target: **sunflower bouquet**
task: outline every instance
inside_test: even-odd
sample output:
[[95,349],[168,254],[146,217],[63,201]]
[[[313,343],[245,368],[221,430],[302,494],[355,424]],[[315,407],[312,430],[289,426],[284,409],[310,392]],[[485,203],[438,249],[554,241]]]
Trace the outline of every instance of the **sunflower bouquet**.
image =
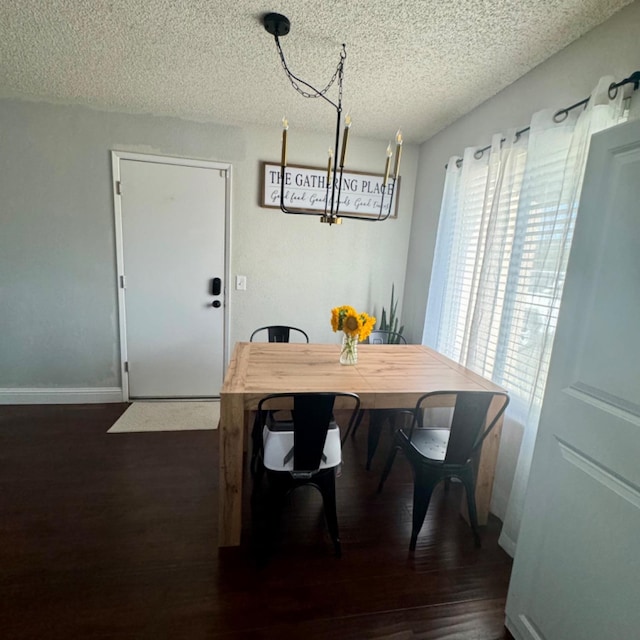
[[331,324],[334,332],[341,331],[344,333],[340,361],[343,364],[356,364],[357,360],[357,343],[367,338],[375,326],[376,322],[376,318],[365,313],[359,313],[352,307],[347,305],[343,305],[338,307],[333,308],[331,312]]

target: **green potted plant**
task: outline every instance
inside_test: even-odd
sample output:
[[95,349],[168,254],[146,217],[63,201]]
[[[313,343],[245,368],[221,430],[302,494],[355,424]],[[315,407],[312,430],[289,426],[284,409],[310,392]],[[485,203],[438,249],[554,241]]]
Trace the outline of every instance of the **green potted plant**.
[[[382,308],[381,320],[378,329],[380,330],[393,332],[401,336],[404,329],[404,325],[401,325],[398,329],[399,322],[399,318],[397,314],[397,308],[398,300],[395,299],[394,294],[394,284],[392,284],[391,301],[389,309],[388,320],[387,317],[387,313],[385,307]],[[396,336],[392,336],[390,339],[390,343],[398,343],[400,339]]]

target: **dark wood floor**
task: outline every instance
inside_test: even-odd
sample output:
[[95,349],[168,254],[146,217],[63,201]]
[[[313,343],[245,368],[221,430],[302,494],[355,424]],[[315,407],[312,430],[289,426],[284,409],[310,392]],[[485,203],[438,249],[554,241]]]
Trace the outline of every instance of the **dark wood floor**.
[[499,522],[493,518],[485,530],[482,550],[475,549],[470,531],[458,515],[459,488],[454,485],[446,498],[438,489],[414,554],[408,553],[412,492],[411,479],[403,459],[398,459],[381,497],[375,494],[382,454],[369,474],[363,469],[366,428],[344,447],[345,466],[337,484],[343,558],[336,560],[322,520],[320,496],[311,488],[294,493],[283,517],[281,542],[266,566],[256,565],[249,551],[250,526],[245,528],[241,548],[217,551],[217,431],[126,434],[105,433],[127,405],[0,407],[0,637],[4,639],[182,639],[314,639],[318,638],[403,640],[412,638],[493,640],[509,638],[502,625],[511,561],[497,545]]

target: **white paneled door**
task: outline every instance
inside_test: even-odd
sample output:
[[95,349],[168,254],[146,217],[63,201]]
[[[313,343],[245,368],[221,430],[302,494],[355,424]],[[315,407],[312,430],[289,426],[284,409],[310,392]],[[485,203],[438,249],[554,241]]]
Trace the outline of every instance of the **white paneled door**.
[[212,167],[135,159],[119,157],[114,169],[116,181],[116,225],[121,224],[119,255],[121,277],[121,328],[123,335],[124,378],[129,398],[185,398],[218,396],[222,384],[224,363],[225,225],[228,182],[227,171]]
[[640,121],[633,121],[593,135],[548,379],[507,604],[507,624],[517,640],[596,640],[640,637],[640,306]]

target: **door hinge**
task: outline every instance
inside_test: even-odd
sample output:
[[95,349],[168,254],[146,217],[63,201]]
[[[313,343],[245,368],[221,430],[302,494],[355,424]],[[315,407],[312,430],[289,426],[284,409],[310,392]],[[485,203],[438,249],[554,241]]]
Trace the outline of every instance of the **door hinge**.
[[125,289],[126,289],[126,279],[125,275],[121,275],[120,278],[120,288]]
[[127,360],[125,363],[124,361],[124,370],[127,374],[129,371],[129,364]]
[[121,180],[120,182],[119,180],[115,182],[115,186],[116,192],[117,195],[121,195],[122,191],[121,190]]

